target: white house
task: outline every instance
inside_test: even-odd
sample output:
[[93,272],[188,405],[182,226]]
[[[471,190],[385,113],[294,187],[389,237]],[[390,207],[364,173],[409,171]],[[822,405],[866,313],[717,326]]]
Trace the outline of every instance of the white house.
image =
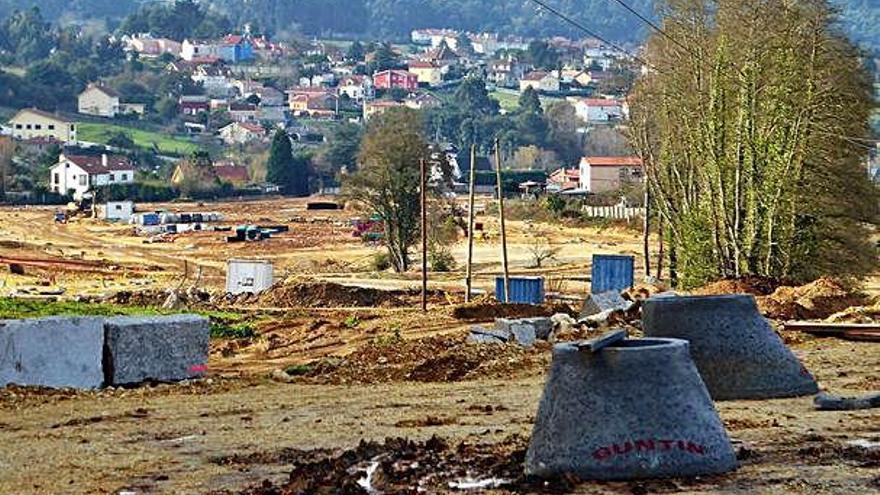
[[61,154],[58,163],[50,171],[50,190],[63,195],[72,190],[74,199],[79,200],[87,193],[96,187],[117,184],[134,183],[135,167],[125,156],[103,154],[99,156],[83,155],[69,155]]
[[585,122],[590,123],[615,121],[622,119],[625,115],[625,109],[623,104],[618,100],[595,98],[573,98],[571,97],[567,99],[573,106],[578,117]]
[[340,96],[345,95],[354,102],[361,103],[366,100],[374,99],[375,95],[375,91],[371,77],[360,75],[353,75],[342,79],[338,89]]
[[36,109],[21,109],[9,122],[8,126],[12,131],[12,135],[15,139],[26,140],[34,138],[52,138],[64,143],[73,143],[77,141],[76,124],[60,116]]
[[203,57],[219,57],[219,50],[216,44],[204,41],[193,40],[185,39],[182,43],[180,49],[180,57],[184,60],[189,61]]
[[223,143],[230,145],[237,144],[244,144],[261,140],[265,137],[266,133],[265,129],[259,123],[251,122],[234,122],[218,130]]
[[579,189],[592,193],[599,193],[619,190],[625,184],[643,182],[643,175],[642,162],[640,158],[633,156],[625,156],[623,157],[582,157],[579,166]]
[[82,114],[86,114],[112,118],[122,114],[132,114],[143,115],[145,111],[145,105],[141,104],[121,103],[119,95],[111,88],[97,84],[90,84],[78,97],[78,112]]
[[520,91],[524,91],[530,87],[534,90],[540,92],[560,92],[560,80],[553,72],[533,71],[524,75],[520,81]]

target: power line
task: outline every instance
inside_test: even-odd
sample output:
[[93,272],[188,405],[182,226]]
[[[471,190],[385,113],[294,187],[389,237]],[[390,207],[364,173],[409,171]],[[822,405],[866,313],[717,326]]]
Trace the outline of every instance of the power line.
[[691,50],[668,33],[655,23],[637,11],[625,2],[622,0],[613,0],[638,18],[643,22],[656,31],[683,49],[690,52]]

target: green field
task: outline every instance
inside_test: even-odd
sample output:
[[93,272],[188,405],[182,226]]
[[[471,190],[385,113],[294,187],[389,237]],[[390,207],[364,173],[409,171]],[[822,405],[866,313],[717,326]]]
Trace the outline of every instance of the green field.
[[[489,93],[489,96],[499,102],[501,109],[507,112],[511,112],[517,110],[519,105],[519,94],[515,94],[496,90]],[[554,102],[563,101],[561,98],[555,98],[544,96],[540,96],[539,98],[542,104],[545,109],[550,104]]]
[[180,155],[185,155],[201,149],[198,145],[185,138],[162,133],[110,124],[84,122],[78,125],[78,138],[83,141],[105,144],[115,135],[121,132],[129,136],[137,146],[150,150],[157,148],[161,154]]

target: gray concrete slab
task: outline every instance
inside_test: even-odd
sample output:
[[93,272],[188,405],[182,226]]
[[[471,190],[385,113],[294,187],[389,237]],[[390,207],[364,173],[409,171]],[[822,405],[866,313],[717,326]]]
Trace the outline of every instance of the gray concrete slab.
[[503,332],[492,329],[487,329],[480,326],[473,326],[470,330],[468,341],[471,343],[480,344],[504,344],[509,341],[510,335],[508,332]]
[[628,311],[632,306],[634,302],[624,299],[618,291],[610,291],[608,292],[588,295],[584,301],[579,317],[584,318],[602,313],[611,310],[615,310]]
[[160,381],[175,381],[202,376],[206,372],[209,340],[209,323],[206,318],[195,315],[174,315],[154,317],[120,317],[107,319],[105,323],[106,341],[104,356],[104,370],[107,385],[123,385],[134,384],[149,380]]
[[103,319],[90,317],[49,317],[36,319],[8,320],[0,322],[0,386],[11,384],[60,388],[77,388],[88,389],[101,387],[104,379],[102,368],[102,352],[104,341]]

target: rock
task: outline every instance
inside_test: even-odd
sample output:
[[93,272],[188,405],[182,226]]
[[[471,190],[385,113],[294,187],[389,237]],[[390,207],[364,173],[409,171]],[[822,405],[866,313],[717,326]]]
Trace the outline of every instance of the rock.
[[557,313],[551,317],[551,321],[553,324],[553,334],[556,334],[570,332],[577,323],[576,320],[569,315],[564,313]]
[[586,297],[579,316],[585,318],[595,315],[605,313],[611,310],[627,311],[634,303],[623,298],[619,292],[615,291],[610,291],[598,294],[591,294]]
[[817,410],[850,410],[867,409],[880,407],[880,393],[859,397],[844,397],[828,394],[823,392],[817,395],[814,400],[814,405]]
[[549,339],[554,327],[552,319],[547,317],[538,317],[534,318],[528,318],[521,320],[524,323],[530,324],[535,328],[535,332],[537,339],[544,340],[549,340]]
[[9,320],[0,322],[0,387],[13,383],[26,386],[41,386],[59,388],[67,387],[84,389],[99,388],[104,380],[102,357],[104,342],[104,330],[101,318],[65,317],[50,317],[37,319]]
[[471,327],[470,334],[468,341],[471,343],[480,344],[504,344],[508,342],[510,338],[510,333],[496,330],[487,329],[480,326]]
[[514,341],[523,347],[528,348],[532,347],[535,343],[537,339],[536,327],[530,323],[524,322],[511,324],[511,331]]
[[201,376],[206,372],[209,340],[209,325],[207,319],[196,315],[175,315],[156,317],[117,317],[107,319],[104,326],[106,331],[105,372],[106,384],[121,385],[139,383],[147,380],[164,381],[176,381]]

